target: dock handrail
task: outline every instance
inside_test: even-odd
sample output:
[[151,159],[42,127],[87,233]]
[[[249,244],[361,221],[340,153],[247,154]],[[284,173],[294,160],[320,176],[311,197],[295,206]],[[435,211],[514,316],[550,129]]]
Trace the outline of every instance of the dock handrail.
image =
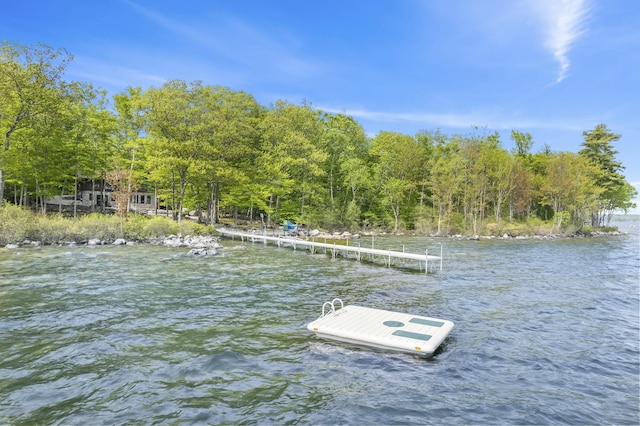
[[340,302],[341,307],[339,308],[341,309],[345,308],[344,307],[343,301],[342,300],[338,298],[334,298],[331,303],[332,303],[332,306],[333,304],[335,309],[335,304],[336,302]]
[[234,230],[229,230],[225,228],[221,228],[216,230],[221,233],[223,237],[246,239],[252,242],[260,241],[266,245],[268,242],[272,242],[279,247],[283,247],[286,243],[295,250],[298,246],[309,249],[311,253],[315,253],[316,250],[324,248],[326,254],[329,250],[334,260],[338,255],[348,258],[350,254],[355,254],[356,260],[361,261],[364,255],[370,255],[369,259],[373,261],[376,257],[384,259],[384,266],[391,267],[394,259],[410,259],[418,262],[418,267],[421,271],[424,265],[424,272],[427,273],[433,270],[433,266],[435,262],[439,262],[441,271],[443,265],[442,244],[440,250],[440,256],[429,255],[428,250],[423,253],[414,253],[406,252],[404,245],[401,253],[390,249],[383,250],[374,248],[374,241],[372,236],[372,247],[370,248],[360,246],[338,245],[335,241],[332,243],[323,243],[315,241],[315,237],[311,240],[277,236],[269,236],[265,234],[239,232]]
[[[329,302],[329,301],[323,303],[322,308],[322,313],[320,317],[318,318],[322,318],[326,315],[329,315],[336,312],[335,304],[336,302],[340,302],[340,306],[341,305],[340,309],[344,309],[344,305],[342,300],[338,298],[334,298],[333,300]],[[325,306],[327,306],[329,304],[330,308],[329,312],[325,313]]]

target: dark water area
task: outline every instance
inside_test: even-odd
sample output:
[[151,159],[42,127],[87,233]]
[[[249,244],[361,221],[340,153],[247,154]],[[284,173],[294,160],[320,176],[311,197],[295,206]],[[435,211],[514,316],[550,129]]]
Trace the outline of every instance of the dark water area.
[[[120,425],[131,424],[638,424],[640,420],[640,241],[637,223],[625,223],[626,236],[555,240],[487,240],[475,241],[420,237],[376,237],[376,247],[435,253],[443,246],[444,269],[432,275],[283,248],[223,240],[224,249],[219,256],[203,258],[186,256],[187,250],[154,246],[40,247],[0,250],[0,424]],[[370,350],[319,340],[304,327],[319,316],[322,303],[336,296],[348,303],[452,320],[457,326],[432,359]]]

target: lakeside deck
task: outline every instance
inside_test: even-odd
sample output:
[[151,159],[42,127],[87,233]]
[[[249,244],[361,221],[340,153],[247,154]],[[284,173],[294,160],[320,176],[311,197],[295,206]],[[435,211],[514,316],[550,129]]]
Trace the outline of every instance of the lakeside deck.
[[[371,248],[353,245],[348,245],[349,239],[345,245],[333,243],[321,242],[312,237],[305,239],[287,236],[271,236],[260,233],[250,233],[224,228],[217,229],[222,237],[234,239],[238,238],[242,241],[249,241],[253,243],[274,244],[278,247],[287,247],[296,250],[300,248],[307,250],[312,254],[319,253],[330,254],[334,259],[339,256],[346,259],[353,259],[359,261],[367,260],[372,263],[382,263],[387,267],[409,268],[416,265],[421,272],[435,272],[436,267],[442,271],[442,245],[440,249],[440,256],[429,255],[427,250],[423,253],[414,253],[403,251],[396,251],[389,249],[377,249],[373,247],[373,238]],[[414,261],[407,264],[407,260]]]

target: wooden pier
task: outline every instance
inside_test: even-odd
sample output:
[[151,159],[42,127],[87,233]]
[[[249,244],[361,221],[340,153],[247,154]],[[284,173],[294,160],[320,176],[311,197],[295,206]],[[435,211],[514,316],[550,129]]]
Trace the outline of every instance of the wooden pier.
[[331,255],[334,259],[338,256],[348,259],[353,258],[358,261],[367,260],[373,263],[382,263],[388,267],[409,267],[410,265],[405,264],[405,260],[416,261],[418,268],[426,273],[434,271],[435,267],[439,265],[439,270],[442,270],[442,245],[439,256],[429,255],[427,250],[423,253],[412,253],[403,251],[386,250],[373,248],[373,239],[371,248],[350,245],[346,245],[316,241],[315,238],[305,239],[287,236],[270,236],[258,233],[246,233],[224,228],[216,229],[223,237],[234,239],[238,238],[242,241],[260,242],[264,244],[272,243],[279,247],[288,247],[294,250],[300,247],[309,251],[313,254],[322,252]]

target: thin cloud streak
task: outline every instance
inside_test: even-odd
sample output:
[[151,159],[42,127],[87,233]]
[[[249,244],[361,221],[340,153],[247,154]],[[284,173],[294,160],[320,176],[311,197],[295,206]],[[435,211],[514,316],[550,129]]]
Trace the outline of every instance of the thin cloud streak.
[[532,128],[554,130],[583,131],[586,125],[580,119],[581,123],[568,121],[564,119],[560,122],[546,119],[534,120],[527,120],[513,119],[496,115],[490,115],[477,113],[461,114],[454,113],[446,114],[431,113],[427,112],[421,113],[400,113],[376,111],[369,111],[361,109],[343,109],[319,107],[323,111],[336,114],[340,113],[359,119],[384,123],[396,123],[403,122],[418,125],[428,125],[440,128],[468,128],[477,126],[503,130],[532,129]]
[[570,63],[568,54],[572,46],[586,31],[586,24],[589,18],[591,7],[588,0],[534,0],[536,8],[545,27],[545,47],[551,51],[554,57],[558,62],[560,67],[557,78],[556,83],[559,83],[567,77]]
[[259,69],[262,74],[279,75],[284,74],[292,78],[299,78],[313,73],[317,74],[322,65],[314,61],[310,62],[299,58],[290,52],[289,45],[296,43],[288,33],[281,33],[279,38],[284,38],[284,41],[266,34],[258,28],[247,24],[243,21],[232,16],[221,15],[214,25],[204,28],[180,22],[155,11],[148,9],[130,1],[124,1],[131,7],[147,19],[171,32],[203,47],[223,60],[229,61],[230,66],[247,67],[251,69]]
[[71,64],[69,68],[69,73],[72,77],[97,83],[101,83],[105,85],[120,88],[124,88],[130,86],[146,86],[156,84],[161,84],[167,81],[166,77],[155,74],[150,74],[140,70],[88,58],[85,58]]

